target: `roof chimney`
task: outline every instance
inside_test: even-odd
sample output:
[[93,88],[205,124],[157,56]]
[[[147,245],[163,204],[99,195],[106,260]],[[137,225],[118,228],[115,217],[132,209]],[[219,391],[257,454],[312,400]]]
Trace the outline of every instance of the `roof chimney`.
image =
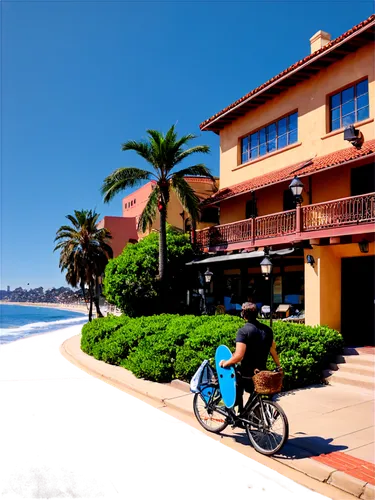
[[324,46],[331,41],[331,35],[328,33],[321,30],[318,31],[318,32],[313,35],[310,39],[311,53],[312,53],[320,49]]

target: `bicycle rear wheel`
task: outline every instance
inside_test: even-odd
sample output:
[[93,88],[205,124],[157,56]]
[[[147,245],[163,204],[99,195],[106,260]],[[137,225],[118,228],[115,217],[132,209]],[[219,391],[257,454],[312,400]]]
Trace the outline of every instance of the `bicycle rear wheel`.
[[275,402],[267,400],[262,400],[263,412],[259,401],[249,410],[249,420],[252,425],[246,425],[246,429],[249,439],[256,450],[264,455],[272,455],[276,453],[280,450],[287,440],[289,435],[289,426],[287,418],[281,407]]
[[[193,407],[194,413],[198,421],[203,428],[210,432],[217,433],[221,432],[229,425],[228,418],[221,413],[215,410],[218,407],[224,411],[226,406],[222,405],[213,403],[207,403],[203,397],[200,393],[196,393],[193,400]],[[216,398],[220,401],[221,398]]]

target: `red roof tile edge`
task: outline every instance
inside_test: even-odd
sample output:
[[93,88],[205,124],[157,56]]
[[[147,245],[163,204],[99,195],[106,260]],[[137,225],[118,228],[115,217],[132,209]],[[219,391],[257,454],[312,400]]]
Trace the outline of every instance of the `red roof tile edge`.
[[252,97],[263,89],[304,64],[325,52],[334,46],[369,24],[375,20],[375,13],[367,19],[363,21],[335,39],[331,41],[318,50],[295,63],[260,86],[254,89],[250,92],[211,117],[201,123],[200,128],[202,129],[213,121],[250,97]]
[[268,173],[220,190],[216,193],[204,201],[203,205],[207,206],[237,195],[243,194],[272,184],[290,179],[296,174],[299,176],[305,176],[333,166],[338,166],[349,161],[364,157],[375,152],[375,139],[365,142],[359,150],[353,147],[354,146],[319,157],[294,164]]

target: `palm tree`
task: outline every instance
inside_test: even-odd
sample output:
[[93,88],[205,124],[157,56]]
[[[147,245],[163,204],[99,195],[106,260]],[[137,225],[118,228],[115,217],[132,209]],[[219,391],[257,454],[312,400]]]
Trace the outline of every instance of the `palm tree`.
[[199,200],[194,191],[184,178],[186,176],[203,176],[213,178],[208,168],[203,164],[198,164],[179,170],[175,170],[182,162],[195,153],[209,153],[209,146],[205,145],[193,146],[187,149],[183,149],[191,140],[196,139],[195,135],[189,134],[178,138],[173,125],[165,135],[157,130],[147,130],[148,140],[134,141],[127,141],[122,146],[122,151],[133,150],[150,164],[150,170],[145,170],[133,167],[122,167],[114,171],[105,179],[101,189],[105,202],[109,202],[116,195],[127,188],[131,188],[145,181],[155,180],[156,184],[139,219],[138,229],[144,232],[151,227],[156,218],[158,211],[160,215],[159,256],[159,277],[162,293],[165,287],[165,278],[167,262],[166,226],[167,216],[167,210],[171,189],[175,192],[184,209],[193,221],[199,220]]
[[55,242],[59,242],[53,250],[60,250],[60,255],[59,266],[62,272],[66,272],[66,280],[71,286],[75,287],[80,286],[85,299],[85,286],[88,287],[90,305],[89,310],[89,322],[92,318],[92,314],[93,302],[95,305],[98,317],[103,317],[99,305],[99,279],[102,275],[109,258],[113,258],[113,252],[108,242],[111,236],[108,230],[104,228],[98,229],[97,224],[99,216],[95,211],[89,210],[83,210],[79,211],[75,211],[73,215],[67,215],[66,217],[72,224],[72,226],[66,225],[61,226],[56,233]]

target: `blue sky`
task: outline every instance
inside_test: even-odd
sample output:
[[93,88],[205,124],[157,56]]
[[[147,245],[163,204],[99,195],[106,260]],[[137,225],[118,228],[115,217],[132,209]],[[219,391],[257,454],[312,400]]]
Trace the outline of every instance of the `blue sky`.
[[199,131],[199,123],[309,53],[309,38],[320,28],[336,37],[373,13],[373,1],[282,1],[132,1],[3,1],[1,5],[2,37],[2,91],[1,276],[1,288],[10,287],[62,286],[65,281],[58,268],[58,255],[52,253],[56,229],[65,222],[65,215],[81,208],[95,208],[102,215],[121,215],[121,195],[108,205],[103,204],[99,190],[105,176],[120,166],[144,166],[134,154],[121,152],[120,147],[125,140],[143,138],[148,127],[165,131],[176,122],[179,134],[194,133],[200,136],[196,142],[211,145],[212,153],[203,159],[216,175],[219,171],[219,140],[214,133]]

